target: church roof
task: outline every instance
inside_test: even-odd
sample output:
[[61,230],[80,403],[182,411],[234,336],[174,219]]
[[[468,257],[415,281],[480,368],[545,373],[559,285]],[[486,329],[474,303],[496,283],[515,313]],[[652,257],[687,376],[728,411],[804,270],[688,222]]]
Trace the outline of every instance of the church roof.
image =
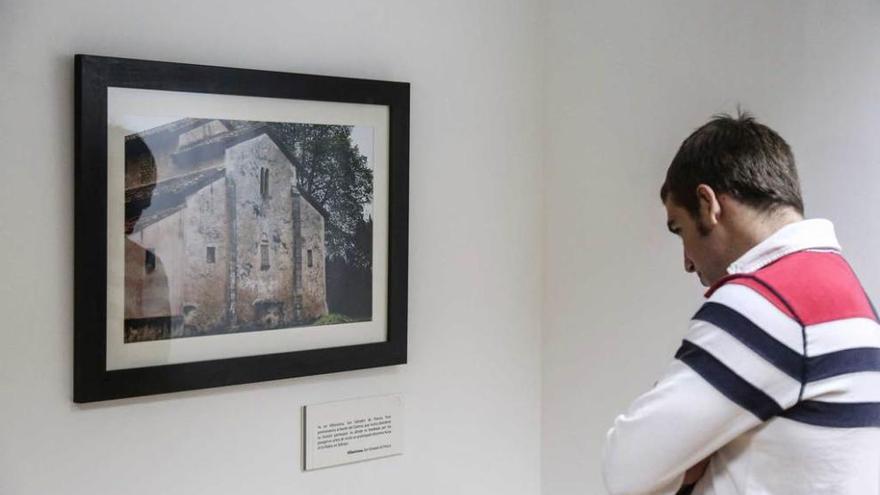
[[154,183],[125,190],[126,218],[126,232],[133,232],[141,230],[174,213],[184,206],[187,197],[213,182],[225,176],[224,166],[203,170]]
[[137,139],[144,139],[163,134],[181,134],[201,125],[203,125],[215,119],[197,118],[184,118],[166,124],[155,127],[136,133],[125,136],[126,142]]

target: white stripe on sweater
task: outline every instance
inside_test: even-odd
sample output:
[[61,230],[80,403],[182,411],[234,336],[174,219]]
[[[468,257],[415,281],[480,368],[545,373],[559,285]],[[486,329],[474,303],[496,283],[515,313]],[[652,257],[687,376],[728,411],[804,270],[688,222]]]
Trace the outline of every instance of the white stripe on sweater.
[[720,288],[710,297],[709,301],[723,304],[743,315],[767,333],[772,337],[798,353],[803,354],[802,330],[800,324],[779,309],[759,293],[749,287],[740,284],[728,283]]
[[880,372],[868,371],[862,372],[850,373],[808,383],[804,390],[804,399],[838,403],[853,402],[880,402]]
[[807,343],[807,356],[812,357],[841,350],[865,347],[880,348],[880,324],[871,319],[865,318],[848,318],[827,322],[806,327]]
[[722,329],[712,324],[694,319],[691,326],[691,332],[684,338],[702,348],[724,364],[728,368],[742,378],[774,399],[778,404],[784,408],[796,402],[800,389],[800,383],[779,369]]

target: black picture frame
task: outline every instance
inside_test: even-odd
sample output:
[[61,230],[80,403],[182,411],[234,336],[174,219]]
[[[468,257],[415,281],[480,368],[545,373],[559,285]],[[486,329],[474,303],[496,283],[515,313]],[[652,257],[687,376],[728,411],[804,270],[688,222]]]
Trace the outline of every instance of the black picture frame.
[[[407,361],[407,310],[409,119],[409,84],[405,83],[118,58],[80,54],[75,56],[75,115],[74,388],[73,401],[80,403],[231,385],[402,364]],[[387,337],[383,342],[114,370],[107,370],[108,220],[108,91],[110,87],[277,98],[328,102],[357,103],[387,106],[389,110],[388,173]]]

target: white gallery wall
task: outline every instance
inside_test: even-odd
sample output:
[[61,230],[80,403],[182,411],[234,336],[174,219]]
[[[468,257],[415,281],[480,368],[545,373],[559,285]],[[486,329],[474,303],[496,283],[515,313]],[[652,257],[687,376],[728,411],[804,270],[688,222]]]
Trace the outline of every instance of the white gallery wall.
[[543,377],[543,428],[542,483],[544,495],[604,494],[600,468],[601,445],[614,416],[654,383],[679,344],[689,318],[700,304],[702,291],[694,275],[683,272],[683,257],[677,239],[667,233],[659,191],[667,167],[682,139],[716,112],[734,111],[739,102],[790,142],[801,172],[807,216],[832,218],[845,252],[874,300],[880,300],[880,51],[880,3],[873,0],[837,2],[813,1],[615,1],[593,2],[555,0],[548,3],[549,18],[546,26],[545,281]]
[[[536,494],[540,489],[541,155],[541,9],[537,1],[208,1],[66,1],[0,0],[0,256],[3,274],[0,295],[0,495],[159,494]],[[78,406],[72,403],[73,281],[73,53],[81,53],[283,71],[406,81],[412,83],[410,224],[409,365]],[[405,399],[406,445],[403,456],[302,473],[300,407],[306,404],[399,392]]]
[[[832,218],[848,256],[871,294],[880,300],[880,229],[877,221],[880,199],[880,5],[875,1],[665,1],[487,0],[243,1],[0,0],[0,255],[3,276],[0,297],[0,495],[159,494],[601,494],[600,448],[613,417],[653,382],[678,345],[688,319],[702,299],[696,278],[683,272],[680,245],[666,231],[658,191],[668,163],[683,138],[716,111],[734,111],[738,102],[790,140],[801,170],[808,215]],[[73,189],[73,53],[80,53],[412,82],[410,224],[409,365],[77,406],[72,403]],[[306,473],[301,471],[300,407],[306,404],[387,393],[402,393],[407,406],[405,455]]]

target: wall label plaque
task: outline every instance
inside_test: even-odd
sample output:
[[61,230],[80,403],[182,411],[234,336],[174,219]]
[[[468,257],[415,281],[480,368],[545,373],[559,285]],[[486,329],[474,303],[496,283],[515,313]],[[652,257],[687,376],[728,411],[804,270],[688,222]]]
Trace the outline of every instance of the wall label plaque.
[[403,447],[403,437],[402,398],[397,395],[353,399],[306,406],[304,410],[304,449],[305,455],[304,470],[312,470],[355,462],[401,454]]

